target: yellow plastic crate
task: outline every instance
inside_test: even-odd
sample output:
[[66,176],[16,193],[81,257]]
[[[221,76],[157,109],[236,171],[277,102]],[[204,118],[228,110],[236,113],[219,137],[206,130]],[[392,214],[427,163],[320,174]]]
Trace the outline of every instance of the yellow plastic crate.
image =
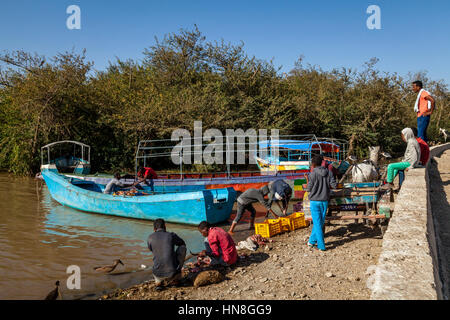
[[265,222],[270,224],[273,232],[275,232],[275,234],[279,234],[283,232],[282,229],[282,223],[280,219],[266,219]]
[[255,228],[255,234],[258,234],[262,236],[262,237],[269,238],[281,233],[281,221],[278,219],[268,219],[261,223],[256,223],[254,224]]
[[281,223],[281,231],[284,232],[292,231],[293,229],[291,227],[291,214],[290,216],[284,217],[280,217],[279,219]]
[[307,224],[305,220],[304,213],[302,212],[295,212],[289,216],[290,218],[290,230],[292,230],[292,231],[303,227],[307,227]]

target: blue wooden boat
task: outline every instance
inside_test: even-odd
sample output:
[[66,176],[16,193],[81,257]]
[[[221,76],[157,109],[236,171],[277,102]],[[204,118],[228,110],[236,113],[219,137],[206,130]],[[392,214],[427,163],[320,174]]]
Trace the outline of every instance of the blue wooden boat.
[[168,222],[193,225],[197,225],[202,221],[207,221],[212,224],[218,223],[227,220],[231,213],[236,196],[236,191],[232,188],[227,188],[187,192],[167,193],[155,193],[151,195],[119,196],[102,193],[104,186],[88,181],[68,177],[48,170],[43,170],[42,175],[53,199],[66,206],[83,211],[116,216],[130,218],[153,220],[161,218]]
[[[258,145],[259,149],[259,156],[255,156],[256,162],[261,172],[277,172],[290,171],[294,170],[308,172],[310,169],[310,162],[313,153],[321,154],[325,160],[335,164],[343,174],[348,167],[344,168],[343,160],[345,157],[347,142],[343,140],[330,138],[318,138],[314,135],[304,135],[303,140],[274,140],[260,141]],[[278,151],[273,154],[273,148]]]
[[[308,170],[285,170],[278,172],[245,171],[233,172],[227,164],[227,172],[213,172],[195,173],[183,172],[183,166],[180,165],[180,173],[166,173],[158,172],[158,178],[139,184],[147,191],[153,191],[166,193],[179,192],[186,192],[226,188],[233,187],[238,194],[244,192],[250,188],[259,188],[274,180],[283,179],[295,189],[294,198],[302,199],[303,195],[302,185],[306,182],[304,178],[304,173]],[[58,159],[54,160],[50,154],[49,148],[64,143],[71,143],[80,145],[80,143],[72,141],[61,141],[42,147],[41,160],[43,164],[41,170],[47,169],[57,173],[63,174],[67,177],[93,182],[100,185],[105,185],[112,179],[112,175],[102,174],[91,174],[70,170],[63,171],[64,166],[58,164]],[[161,158],[166,158],[172,155],[167,150],[174,150],[173,140],[148,140],[140,141],[137,150],[135,160],[136,171],[134,176],[136,176],[139,162],[140,160],[145,168],[150,159]],[[134,177],[128,175],[121,180],[126,184],[130,184],[136,181]],[[48,153],[49,164],[44,164],[45,149]],[[88,162],[90,158],[90,148],[87,153],[81,149],[81,156],[88,154]],[[209,144],[202,144],[202,148],[211,145]],[[39,174],[37,178],[43,178]],[[158,144],[162,142],[162,146]],[[225,147],[223,151],[227,150]]]

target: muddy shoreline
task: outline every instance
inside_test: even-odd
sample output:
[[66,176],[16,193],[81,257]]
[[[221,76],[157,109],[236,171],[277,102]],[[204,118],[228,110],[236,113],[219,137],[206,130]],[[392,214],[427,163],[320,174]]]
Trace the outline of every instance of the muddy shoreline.
[[[366,282],[371,270],[370,266],[376,264],[381,250],[382,240],[382,235],[380,227],[372,227],[363,223],[354,223],[354,219],[349,221],[333,221],[326,226],[325,237],[327,252],[322,252],[309,248],[306,243],[311,231],[311,226],[273,237],[273,242],[266,246],[260,247],[254,252],[247,250],[239,250],[239,255],[246,255],[234,267],[223,271],[227,279],[220,283],[198,288],[193,287],[191,283],[187,281],[185,286],[177,288],[167,288],[162,291],[155,291],[153,279],[138,285],[125,289],[118,289],[108,295],[104,295],[99,299],[156,300],[201,300],[205,299],[222,300],[282,299],[297,300],[317,300],[321,299],[342,300],[365,300],[370,298],[370,292],[366,286]],[[233,237],[236,243],[244,239],[251,234],[246,223],[240,223]],[[229,226],[221,226],[227,230]]]

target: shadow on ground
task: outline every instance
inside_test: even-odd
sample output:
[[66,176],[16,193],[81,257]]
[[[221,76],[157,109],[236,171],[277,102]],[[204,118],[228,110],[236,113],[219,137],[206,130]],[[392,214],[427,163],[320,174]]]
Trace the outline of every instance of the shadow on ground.
[[371,238],[382,238],[383,234],[381,227],[384,225],[378,225],[372,226],[361,223],[353,224],[346,225],[325,233],[325,239],[333,237],[338,239],[332,241],[326,240],[327,249],[333,249],[343,245],[350,242],[357,240]]
[[[241,250],[240,253],[241,255],[236,263],[230,267],[224,267],[220,266],[208,267],[202,269],[202,271],[215,270],[219,271],[227,280],[227,274],[234,271],[237,268],[243,267],[247,267],[251,265],[261,263],[269,258],[269,254],[262,252],[254,252],[247,250]],[[189,273],[184,277],[183,286],[192,286],[195,280],[199,273]]]

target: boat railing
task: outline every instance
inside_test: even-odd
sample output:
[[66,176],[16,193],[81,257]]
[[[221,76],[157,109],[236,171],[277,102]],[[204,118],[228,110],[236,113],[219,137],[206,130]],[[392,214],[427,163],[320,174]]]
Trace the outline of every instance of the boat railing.
[[[183,165],[191,165],[202,164],[197,162],[198,157],[204,155],[207,150],[213,158],[219,156],[220,159],[225,159],[226,171],[222,172],[217,172],[217,174],[223,173],[228,178],[232,177],[231,164],[234,164],[238,152],[245,152],[245,158],[256,160],[256,156],[270,158],[274,155],[279,156],[279,146],[278,141],[282,141],[290,140],[286,143],[294,145],[300,141],[305,142],[311,146],[313,145],[318,146],[318,152],[323,153],[322,147],[321,143],[339,144],[339,152],[331,155],[342,159],[341,153],[346,150],[347,143],[345,140],[329,138],[318,138],[313,134],[305,134],[301,135],[277,135],[275,140],[272,136],[263,139],[259,136],[254,135],[234,136],[213,136],[214,141],[208,142],[204,142],[202,137],[183,137],[177,140],[167,139],[145,140],[139,141],[135,157],[135,174],[137,174],[138,165],[143,162],[143,166],[147,167],[147,160],[167,157],[178,158],[180,180],[184,179],[183,169]],[[307,157],[307,161],[310,161],[311,153],[311,147],[309,153],[304,153]],[[265,147],[261,149],[261,142],[267,142]],[[185,159],[189,159],[189,163],[185,163]],[[259,172],[261,171],[247,171],[248,172]],[[276,169],[274,175],[278,174]],[[188,173],[193,175],[197,173]]]

